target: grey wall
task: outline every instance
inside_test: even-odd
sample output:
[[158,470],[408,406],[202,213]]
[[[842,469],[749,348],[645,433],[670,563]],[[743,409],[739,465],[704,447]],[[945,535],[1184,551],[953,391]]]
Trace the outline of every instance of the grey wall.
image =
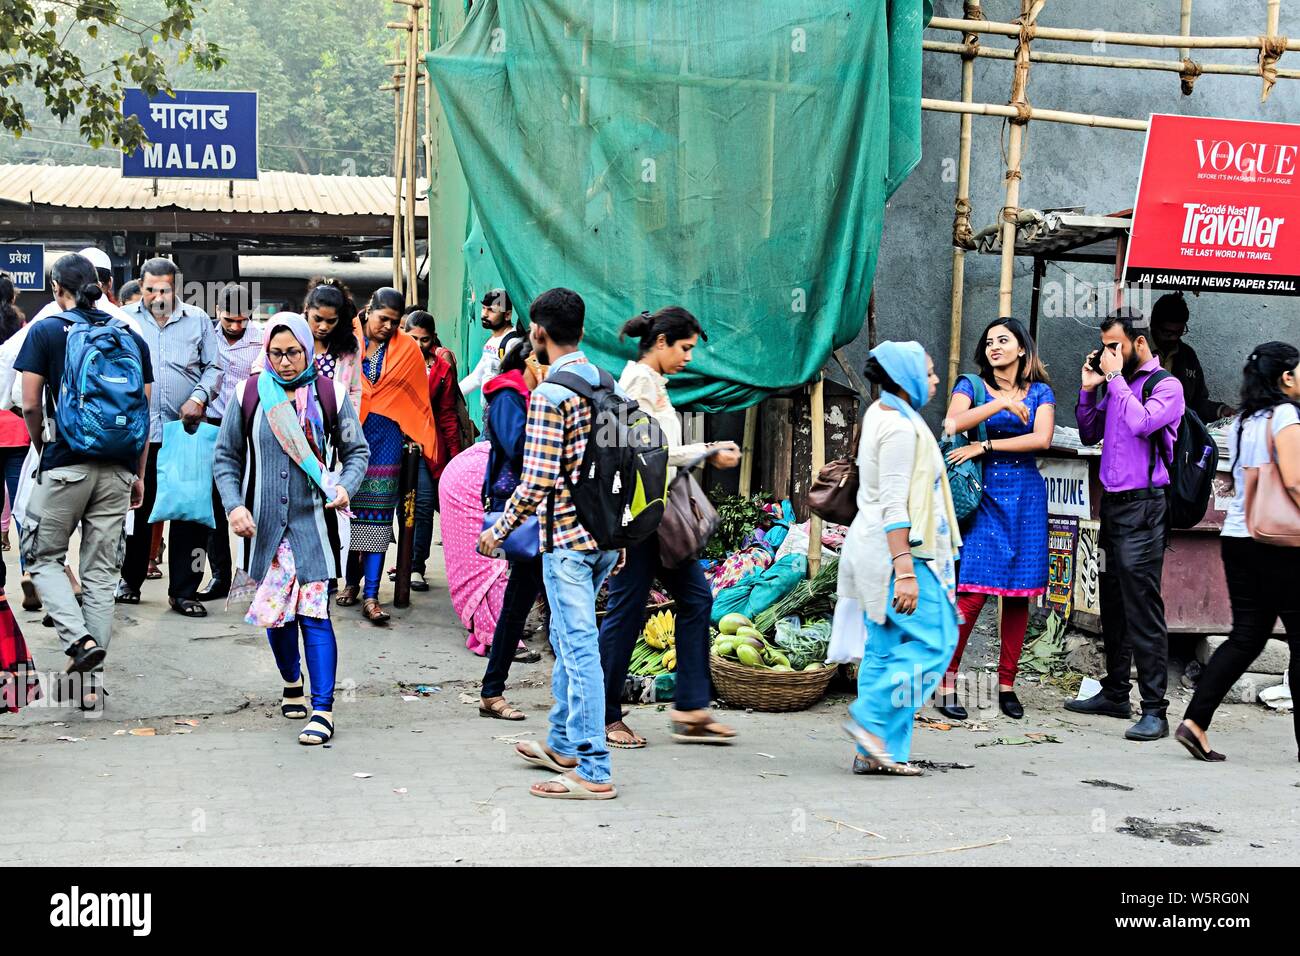
[[[880,338],[917,338],[928,348],[941,370],[941,389],[946,387],[951,278],[951,231],[956,184],[944,169],[954,170],[958,153],[959,115],[924,112],[923,157],[888,206],[876,290]],[[1153,112],[1300,123],[1300,80],[1279,80],[1266,104],[1261,105],[1259,77],[1201,75],[1191,96],[1182,96],[1177,74],[1033,63],[1027,95],[1032,106],[1144,119]],[[1033,208],[1083,204],[1091,214],[1112,212],[1133,206],[1145,133],[1036,122],[1029,124],[1020,204]],[[1271,339],[1300,340],[1300,303],[1289,298],[1206,294],[1189,298],[1192,317],[1188,340],[1200,354],[1213,398],[1233,401],[1243,361],[1254,345]],[[1179,0],[1050,0],[1039,20],[1042,25],[1174,34],[1179,33]],[[1058,392],[1060,420],[1071,425],[1081,359],[1097,339],[1095,320],[1040,317],[1040,346]],[[1003,201],[1002,121],[996,117],[973,117],[971,173],[972,226],[976,231],[994,222]],[[977,335],[998,313],[998,257],[967,254],[962,371],[968,371]],[[1254,35],[1264,32],[1265,0],[1195,0],[1191,33],[1202,35]],[[923,96],[960,100],[960,58],[949,53],[924,53]],[[1012,62],[979,58],[974,65],[974,100],[1007,103]],[[1177,58],[1177,51],[1112,46],[1105,49],[1036,40],[1033,49],[1149,58]],[[1028,319],[1032,260],[1017,259],[1014,314]],[[1199,62],[1255,64],[1251,51],[1192,51]],[[985,0],[985,17],[1007,23],[1019,12],[1018,0]],[[1282,7],[1280,33],[1300,37],[1300,3],[1289,0]],[[1070,272],[1089,282],[1109,278],[1108,266],[1069,265]],[[962,17],[960,0],[934,0],[935,16]],[[866,332],[848,349],[858,367],[866,360]],[[927,29],[926,38],[960,43],[959,34]],[[983,46],[1015,47],[1012,38],[983,36]],[[1279,67],[1300,68],[1300,52],[1283,55]],[[1049,266],[1048,280],[1066,281],[1064,272]]]

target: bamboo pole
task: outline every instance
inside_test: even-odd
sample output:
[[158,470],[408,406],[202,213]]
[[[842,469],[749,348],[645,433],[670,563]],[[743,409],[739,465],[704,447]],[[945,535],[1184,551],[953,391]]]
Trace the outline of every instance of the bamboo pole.
[[[1145,131],[1148,126],[1148,121],[1030,107],[1027,115],[1030,119],[1093,127],[1137,131]],[[922,110],[1013,118],[1021,114],[1015,107],[998,104],[976,103],[967,104],[957,101],[922,98],[921,105]]]
[[[825,464],[824,379],[821,373],[811,387],[810,402],[812,475],[816,478]],[[811,514],[809,525],[808,564],[810,578],[815,576],[820,569],[822,557],[822,519],[815,514]]]
[[1265,36],[1260,38],[1260,57],[1259,68],[1263,83],[1260,102],[1266,102],[1276,81],[1278,72],[1276,64],[1283,51],[1290,48],[1285,38],[1278,37],[1280,10],[1280,0],[1268,0],[1267,8]]
[[419,74],[418,67],[418,12],[421,5],[417,2],[411,6],[408,14],[411,25],[408,42],[408,114],[405,141],[407,152],[405,163],[406,170],[404,223],[405,229],[406,276],[404,290],[404,295],[408,305],[418,303],[418,285],[415,273],[418,265],[415,246],[416,232],[415,216],[417,171],[416,154],[418,131]]
[[[1180,19],[1180,35],[1184,37],[1190,36],[1190,30],[1192,7],[1192,0],[1181,0]],[[1190,58],[1190,49],[1186,47],[1181,47],[1178,52],[1181,59],[1185,60]]]
[[1008,143],[1004,204],[999,216],[1002,233],[1001,265],[999,289],[999,316],[1012,316],[1012,301],[1015,252],[1015,241],[1021,177],[1021,161],[1024,131],[1029,121],[1029,107],[1027,99],[1027,86],[1030,67],[1029,50],[1033,27],[1037,14],[1042,8],[1044,0],[1021,0],[1020,28],[1010,99],[1010,104],[1018,114],[1011,120]]
[[[950,347],[948,367],[948,392],[954,387],[959,370],[962,338],[964,286],[964,261],[968,243],[974,243],[970,222],[969,179],[971,151],[972,113],[962,113],[960,117],[959,151],[953,234],[953,257],[950,314]],[[974,34],[966,34],[964,38],[961,80],[961,102],[970,105],[973,101],[973,74],[975,57],[979,51],[979,38]],[[966,5],[967,18],[982,16],[979,1],[975,0]]]
[[752,491],[753,457],[757,427],[759,406],[755,404],[748,407],[745,412],[739,482],[739,495],[744,498],[748,498]]
[[[1127,69],[1184,73],[1187,67],[1181,61],[1149,58],[1126,58],[1092,55],[1031,51],[1031,62],[1119,69]],[[1259,78],[1259,67],[1243,64],[1196,64],[1198,73]],[[923,51],[962,55],[969,49],[965,44],[945,41],[923,40]],[[980,58],[1014,61],[1014,50],[999,47],[979,46],[976,56]],[[1277,76],[1286,79],[1300,79],[1300,70],[1279,70]]]
[[[1065,28],[1040,27],[1035,30],[1035,39],[1078,43],[1182,49],[1245,49],[1256,50],[1260,48],[1261,36],[1192,36],[1148,34]],[[931,29],[989,34],[1018,37],[1020,33],[1019,24],[934,17],[927,26]],[[1285,51],[1300,51],[1300,39],[1286,39]]]
[[[403,124],[402,95],[405,79],[399,74],[394,74],[393,82],[394,96],[394,139],[393,162],[394,197],[394,215],[392,231],[392,286],[397,289],[401,287],[402,203],[402,128]],[[401,37],[394,37],[394,54],[401,54]]]

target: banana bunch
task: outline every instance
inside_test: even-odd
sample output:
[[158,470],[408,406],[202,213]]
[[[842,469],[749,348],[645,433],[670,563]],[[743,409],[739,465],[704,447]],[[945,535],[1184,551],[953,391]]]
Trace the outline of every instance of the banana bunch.
[[675,617],[672,611],[664,610],[651,616],[646,623],[643,635],[646,644],[650,647],[657,650],[667,650],[675,647]]

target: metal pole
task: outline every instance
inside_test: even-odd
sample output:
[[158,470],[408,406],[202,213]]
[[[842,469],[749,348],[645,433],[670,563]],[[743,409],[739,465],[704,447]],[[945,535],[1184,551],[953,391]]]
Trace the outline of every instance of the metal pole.
[[[812,475],[815,479],[825,464],[824,377],[819,373],[817,380],[812,384],[810,399]],[[822,557],[822,519],[815,514],[811,514],[809,526],[808,564],[810,577],[815,576],[820,569]]]

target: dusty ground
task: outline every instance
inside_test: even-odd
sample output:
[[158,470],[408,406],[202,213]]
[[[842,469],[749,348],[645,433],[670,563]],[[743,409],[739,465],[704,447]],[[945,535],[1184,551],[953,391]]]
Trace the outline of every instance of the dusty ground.
[[[1174,742],[1126,743],[1121,721],[1065,714],[1051,688],[1026,688],[1027,720],[1018,724],[984,710],[971,728],[917,728],[915,758],[974,765],[909,780],[853,777],[850,748],[838,729],[848,698],[840,694],[801,714],[726,713],[741,735],[730,749],[673,746],[657,706],[638,707],[627,719],[652,742],[643,752],[613,752],[620,799],[601,804],[545,802],[528,796],[526,787],[540,775],[512,756],[509,735],[544,736],[549,662],[514,669],[509,696],[531,715],[520,724],[483,720],[461,695],[475,696],[484,663],[465,649],[438,571],[387,631],[370,627],[352,610],[336,609],[341,643],[337,740],[326,749],[296,744],[297,725],[278,716],[279,680],[263,636],[229,611],[195,622],[166,611],[164,582],[149,582],[141,606],[122,609],[106,672],[112,697],[102,719],[42,706],[0,719],[0,806],[11,825],[0,829],[0,864],[64,864],[674,863],[773,864],[853,860],[881,864],[1136,864],[1190,866],[1294,863],[1300,840],[1300,773],[1290,719],[1251,705],[1226,707],[1215,724],[1214,745],[1232,757],[1226,765],[1195,764]],[[39,667],[60,661],[56,639],[35,614],[19,614]],[[1035,732],[1053,735],[1058,743],[994,744]],[[979,638],[967,658],[981,664],[990,654]],[[1187,701],[1175,692],[1174,717]]]

